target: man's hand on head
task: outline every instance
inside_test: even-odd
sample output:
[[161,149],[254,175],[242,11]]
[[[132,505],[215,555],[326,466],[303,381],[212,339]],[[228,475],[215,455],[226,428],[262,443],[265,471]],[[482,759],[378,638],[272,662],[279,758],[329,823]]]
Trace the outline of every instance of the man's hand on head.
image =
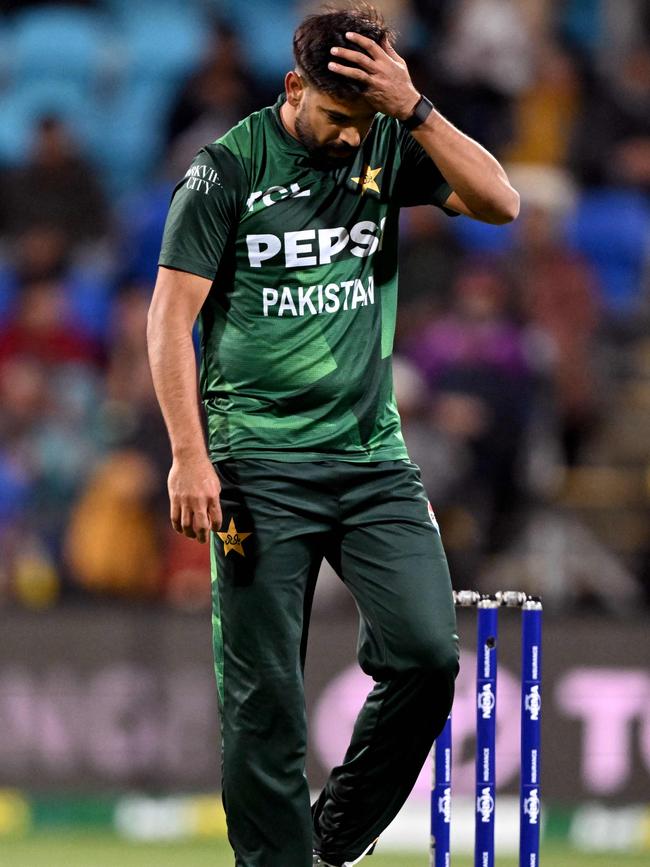
[[[411,115],[420,95],[413,85],[406,63],[386,40],[380,45],[371,39],[358,33],[348,32],[345,39],[357,44],[362,51],[339,47],[334,47],[330,50],[334,58],[328,65],[329,69],[346,77],[366,83],[367,89],[363,95],[376,110],[390,116],[403,120]],[[355,64],[351,66],[336,62],[336,59]]]

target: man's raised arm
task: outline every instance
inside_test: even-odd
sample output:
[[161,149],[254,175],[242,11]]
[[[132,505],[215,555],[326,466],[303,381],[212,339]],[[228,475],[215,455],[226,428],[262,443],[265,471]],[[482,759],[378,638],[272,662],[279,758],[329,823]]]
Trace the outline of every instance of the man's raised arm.
[[160,267],[148,317],[147,340],[150,365],[155,389],[170,439],[173,461],[168,480],[171,522],[174,530],[202,543],[207,540],[209,529],[218,530],[222,524],[219,499],[220,487],[218,478],[210,461],[204,439],[198,395],[196,362],[192,338],[193,325],[211,287],[211,281],[195,274]]
[[[486,149],[456,128],[433,108],[426,120],[412,130],[412,135],[434,162],[453,191],[445,203],[446,207],[484,222],[499,224],[510,222],[517,217],[519,210],[519,195],[512,187],[502,166]],[[334,59],[328,64],[331,70],[344,76],[366,84],[365,98],[379,111],[403,121],[410,117],[420,97],[411,80],[406,63],[387,42],[381,46],[365,36],[355,33],[347,33],[345,38],[358,46],[360,51],[337,46],[330,49]],[[351,67],[335,61],[340,60],[356,64]]]

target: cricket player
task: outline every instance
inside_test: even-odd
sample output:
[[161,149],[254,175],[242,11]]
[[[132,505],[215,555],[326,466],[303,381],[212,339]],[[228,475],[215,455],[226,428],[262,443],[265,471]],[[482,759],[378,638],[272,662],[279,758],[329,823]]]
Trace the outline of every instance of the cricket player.
[[[424,203],[491,223],[507,223],[518,214],[518,197],[497,160],[452,125],[414,87],[381,14],[366,6],[308,16],[294,35],[295,65],[276,104],[251,115],[199,153],[174,193],[163,238],[159,273],[149,315],[148,340],[153,380],[171,440],[173,460],[168,482],[172,525],[179,533],[211,544],[215,662],[222,731],[223,798],[237,867],[308,867],[313,864],[344,865],[366,853],[403,804],[451,707],[458,662],[458,643],[449,575],[435,517],[403,440],[391,382],[391,357],[397,298],[399,209]],[[358,718],[347,753],[312,806],[305,774],[306,729],[303,672],[310,606],[321,559],[329,560],[353,595],[360,613],[359,664],[376,682]],[[191,332],[198,315],[201,341],[200,394],[207,419],[208,443],[203,434]]]

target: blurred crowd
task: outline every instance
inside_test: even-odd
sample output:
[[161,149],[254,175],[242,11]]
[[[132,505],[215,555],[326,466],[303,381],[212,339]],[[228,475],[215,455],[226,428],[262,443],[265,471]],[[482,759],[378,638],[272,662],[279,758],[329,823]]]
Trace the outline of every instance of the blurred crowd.
[[[394,376],[405,435],[440,520],[456,586],[522,586],[557,603],[616,611],[650,600],[650,421],[650,348],[648,278],[650,227],[650,4],[639,0],[387,0],[375,3],[395,22],[414,81],[451,120],[499,156],[522,195],[522,216],[511,226],[496,228],[446,216],[431,207],[402,212],[399,305]],[[103,594],[194,609],[209,605],[207,550],[172,533],[167,517],[166,478],[171,457],[145,357],[145,322],[170,192],[196,151],[251,111],[275,100],[290,62],[291,28],[315,3],[256,0],[236,5],[225,1],[90,2],[59,4],[0,2],[0,110],[7,108],[0,146],[0,603],[39,607]],[[80,59],[85,32],[87,59],[100,85],[88,96],[89,75],[69,71],[66,58]],[[52,35],[62,25],[79,50],[57,47]],[[55,62],[61,81],[48,73],[46,89],[37,80],[46,62]],[[39,26],[54,46],[46,56],[37,51]],[[94,49],[89,33],[110,32]]]

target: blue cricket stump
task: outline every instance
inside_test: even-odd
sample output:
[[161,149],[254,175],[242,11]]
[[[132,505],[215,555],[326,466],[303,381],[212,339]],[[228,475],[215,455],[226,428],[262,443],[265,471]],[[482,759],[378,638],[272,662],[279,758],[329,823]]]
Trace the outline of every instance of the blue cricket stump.
[[540,822],[540,744],[541,722],[541,660],[542,604],[538,599],[530,599],[522,604],[522,688],[521,721],[520,822],[520,867],[539,867]]
[[434,777],[431,792],[431,867],[450,867],[451,852],[450,845],[451,801],[451,773],[452,749],[451,714],[449,715],[443,730],[436,740],[434,750]]
[[477,603],[477,617],[476,742],[475,837],[475,867],[494,867],[495,796],[496,792],[495,775],[496,720],[497,655],[498,617],[499,601],[488,596]]
[[[456,607],[477,608],[477,655],[476,740],[475,867],[495,867],[495,806],[496,798],[495,773],[498,609],[504,606],[522,611],[521,747],[520,822],[519,867],[539,867],[540,819],[541,654],[542,624],[542,602],[520,591],[500,591],[493,597],[481,595],[474,591],[460,591],[453,594]],[[434,746],[434,774],[431,793],[431,867],[451,867],[450,831],[451,805],[452,743],[451,713]]]

